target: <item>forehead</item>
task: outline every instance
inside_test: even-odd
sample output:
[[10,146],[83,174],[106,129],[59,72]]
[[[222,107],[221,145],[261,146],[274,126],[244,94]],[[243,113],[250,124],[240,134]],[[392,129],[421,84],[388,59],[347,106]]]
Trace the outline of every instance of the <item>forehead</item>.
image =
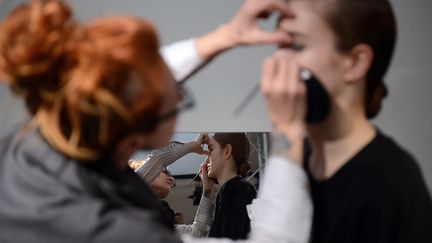
[[212,146],[218,145],[218,143],[214,138],[213,136],[209,136],[209,144],[207,145]]
[[332,31],[329,26],[326,22],[323,16],[324,11],[323,6],[327,4],[332,4],[329,2],[321,2],[309,0],[299,0],[295,1],[291,1],[290,4],[294,17],[281,17],[278,22],[277,25],[278,28],[298,35],[295,37],[312,37],[328,34]]

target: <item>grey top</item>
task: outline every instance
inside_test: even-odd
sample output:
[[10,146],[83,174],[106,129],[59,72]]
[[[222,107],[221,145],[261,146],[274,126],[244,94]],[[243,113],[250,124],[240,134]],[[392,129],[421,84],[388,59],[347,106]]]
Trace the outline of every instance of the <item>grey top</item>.
[[73,160],[57,152],[35,131],[17,136],[19,130],[15,129],[7,136],[2,139],[0,143],[0,242],[118,242],[122,241],[131,242],[180,242],[168,227],[165,227],[157,212],[154,198],[147,186],[132,170],[121,171],[115,168],[110,160],[96,162],[91,167]]

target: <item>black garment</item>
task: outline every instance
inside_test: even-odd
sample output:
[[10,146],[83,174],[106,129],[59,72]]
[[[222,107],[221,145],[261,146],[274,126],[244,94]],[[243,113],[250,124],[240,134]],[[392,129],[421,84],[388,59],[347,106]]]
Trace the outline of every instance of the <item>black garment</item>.
[[37,130],[17,137],[17,128],[0,141],[0,242],[147,242],[151,243],[164,242],[181,242],[170,228],[169,222],[164,222],[155,199],[148,186],[130,169],[120,170],[108,159],[86,164],[75,161],[54,150],[41,136]]
[[[322,181],[318,181],[313,178],[306,163],[306,169],[310,182],[314,211],[311,240],[313,243],[322,242],[334,243],[343,242],[383,242],[394,243],[401,242],[420,243],[432,242],[432,202],[427,190],[420,171],[411,155],[402,149],[391,139],[378,132],[375,138],[329,179]],[[310,153],[307,145],[304,161],[308,161]]]
[[246,239],[250,229],[250,221],[247,212],[246,205],[250,204],[255,197],[256,199],[256,191],[254,187],[240,176],[236,176],[225,183],[221,188],[217,196],[214,219],[209,233],[209,237],[239,239]]
[[161,209],[163,220],[169,224],[170,228],[174,230],[175,220],[175,213],[174,211],[165,200],[159,200],[159,204]]

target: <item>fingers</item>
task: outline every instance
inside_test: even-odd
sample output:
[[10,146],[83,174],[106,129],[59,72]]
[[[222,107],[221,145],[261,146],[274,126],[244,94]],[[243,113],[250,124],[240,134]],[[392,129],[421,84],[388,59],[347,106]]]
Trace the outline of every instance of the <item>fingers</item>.
[[293,42],[293,38],[287,34],[281,31],[270,32],[262,30],[261,30],[256,33],[255,39],[254,37],[250,37],[250,41],[251,43],[264,44],[271,44],[288,45]]
[[305,90],[306,88],[304,82],[301,81],[299,77],[300,67],[297,63],[294,62],[290,67],[289,76],[289,80],[293,80],[288,84],[287,90],[288,89],[289,94],[292,98],[291,102],[292,102],[293,115],[297,116],[303,121],[305,117],[305,111],[306,107],[305,102]]
[[208,144],[209,140],[209,136],[208,133],[199,133],[197,137],[195,138],[195,142],[196,142],[201,145],[204,144]]
[[270,93],[272,89],[272,82],[273,82],[277,67],[277,64],[275,58],[271,57],[269,57],[264,60],[262,67],[261,78],[261,89],[264,95],[266,96],[270,95]]
[[200,176],[202,180],[207,178],[208,170],[208,164],[209,162],[208,157],[200,166]]
[[202,155],[209,155],[209,151],[204,149],[203,146],[204,145],[209,143],[209,137],[208,133],[200,133],[200,138],[201,138],[199,143],[200,143],[201,150],[200,153]]
[[195,140],[188,143],[187,144],[188,148],[189,147],[190,152],[193,152],[202,155],[208,155],[209,153],[208,151],[203,149],[203,145],[206,144],[208,144],[209,139],[209,135],[206,133],[199,133],[195,139]]
[[207,159],[202,163],[201,168],[202,172],[206,175],[207,175],[208,169],[209,160]]
[[274,88],[279,90],[277,94],[281,95],[280,99],[286,103],[287,115],[286,119],[291,120],[295,114],[296,106],[295,102],[296,88],[299,81],[296,75],[299,72],[296,69],[296,65],[292,55],[287,54],[287,51],[281,49],[277,54],[277,58],[279,67],[279,71],[276,75],[275,79],[276,84]]
[[289,5],[283,0],[247,0],[240,10],[233,19],[230,24],[231,28],[228,28],[231,30],[235,45],[274,44],[289,44],[291,40],[288,35],[280,31],[268,32],[262,29],[259,22],[261,18],[267,18],[275,12],[279,12],[283,18],[294,18],[294,15]]
[[285,50],[278,50],[275,54],[264,61],[262,70],[261,87],[263,93],[265,97],[269,115],[271,120],[278,127],[284,127],[292,125],[293,123],[300,124],[304,124],[305,112],[305,84],[300,80],[299,75],[300,68],[293,54]]
[[271,14],[268,14],[276,11],[281,13],[282,15],[290,17],[294,15],[291,9],[287,3],[285,1],[281,0],[250,0],[246,2],[245,7],[245,11],[249,11],[249,14],[256,17],[265,17]]

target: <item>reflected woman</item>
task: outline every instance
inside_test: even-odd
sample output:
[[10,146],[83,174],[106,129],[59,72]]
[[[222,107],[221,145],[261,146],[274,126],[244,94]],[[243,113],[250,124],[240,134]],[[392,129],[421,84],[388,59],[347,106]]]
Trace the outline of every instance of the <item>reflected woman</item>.
[[236,239],[245,239],[250,230],[250,221],[247,212],[246,206],[251,203],[256,196],[256,189],[249,183],[245,179],[250,169],[249,157],[250,149],[250,143],[245,133],[216,133],[214,136],[210,137],[208,145],[210,154],[207,165],[208,177],[213,178],[218,182],[221,187],[217,196],[214,220],[209,233],[209,237],[227,238]]

